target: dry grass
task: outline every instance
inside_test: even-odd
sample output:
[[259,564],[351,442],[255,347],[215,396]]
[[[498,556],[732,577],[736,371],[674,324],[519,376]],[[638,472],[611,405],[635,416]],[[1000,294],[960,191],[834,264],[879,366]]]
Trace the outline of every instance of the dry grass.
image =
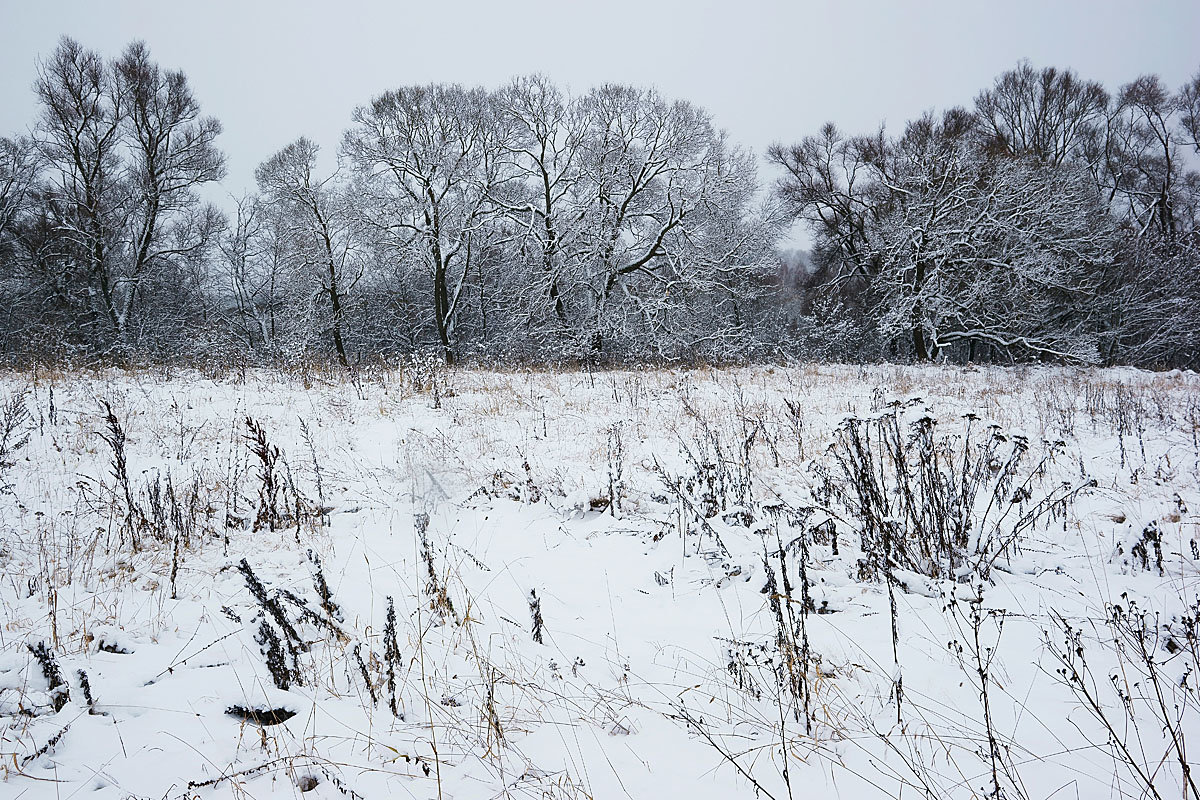
[[[0,388],[23,393],[31,422],[30,460],[10,469],[19,483],[0,530],[3,616],[0,655],[43,635],[62,658],[88,659],[113,630],[146,642],[178,632],[172,593],[205,601],[209,614],[249,605],[225,567],[250,554],[271,591],[287,589],[315,604],[315,593],[288,582],[306,548],[333,564],[340,541],[318,515],[278,515],[279,524],[252,530],[259,503],[255,458],[246,446],[244,418],[252,415],[282,449],[279,471],[308,503],[318,496],[312,464],[320,464],[324,489],[344,521],[372,513],[383,519],[401,505],[485,496],[517,498],[541,514],[571,521],[613,470],[613,430],[620,430],[620,515],[611,522],[644,538],[648,549],[667,534],[704,551],[702,524],[667,502],[657,468],[684,479],[696,470],[681,448],[718,440],[727,470],[748,476],[756,518],[767,519],[763,504],[790,493],[820,490],[813,464],[827,463],[843,416],[876,416],[893,401],[919,397],[946,437],[960,435],[966,411],[1006,428],[1023,427],[1035,451],[1043,440],[1072,442],[1062,471],[1109,476],[1090,518],[1072,520],[1072,533],[1111,546],[1117,526],[1150,513],[1130,479],[1165,487],[1200,482],[1200,382],[1194,374],[1112,371],[824,365],[561,373],[531,370],[499,372],[405,366],[347,377],[314,365],[294,372],[179,373],[166,383],[157,373],[115,371],[10,373],[0,376]],[[606,738],[649,701],[629,687],[636,673],[607,685],[569,663],[530,660],[528,630],[501,627],[498,610],[476,595],[478,575],[507,566],[483,563],[452,540],[450,523],[434,518],[427,558],[416,550],[388,563],[389,584],[369,587],[373,600],[345,620],[341,637],[308,620],[312,651],[298,658],[305,685],[363,714],[364,730],[301,736],[249,726],[238,748],[296,782],[311,773],[330,783],[345,763],[421,778],[475,762],[483,773],[559,797],[587,796],[587,764],[548,774],[513,772],[520,736],[565,719],[585,720]],[[811,693],[810,725],[777,722],[770,705],[781,703],[770,667],[743,664],[768,699],[750,703],[725,664],[690,656],[699,688],[687,698],[711,704],[710,734],[756,775],[769,774],[775,744],[799,760],[837,759],[821,742],[870,733],[877,719],[863,719],[864,692],[887,685],[891,653],[815,655],[801,678]],[[194,487],[197,502],[186,506],[192,536],[150,531],[136,550],[120,535],[133,506],[146,511],[151,482],[170,473],[176,487]],[[407,655],[394,677],[402,709],[423,724],[418,736],[397,747],[395,719],[387,706],[383,597],[397,599],[400,649]],[[112,474],[100,402],[107,399],[128,436],[130,501]],[[1200,533],[1194,511],[1153,508],[1167,538],[1179,549]],[[33,753],[47,737],[35,716],[13,720],[3,752]],[[756,563],[714,557],[710,587],[725,587]],[[35,674],[3,700],[40,708]],[[747,727],[767,738],[746,751],[732,745]],[[546,606],[547,650],[565,617]],[[821,543],[812,557],[814,569],[840,564]],[[975,742],[952,748],[966,775]],[[230,769],[219,781],[246,784],[258,775]],[[937,730],[934,714],[918,719],[913,702],[913,729]],[[300,418],[311,431],[311,446],[300,437]]]

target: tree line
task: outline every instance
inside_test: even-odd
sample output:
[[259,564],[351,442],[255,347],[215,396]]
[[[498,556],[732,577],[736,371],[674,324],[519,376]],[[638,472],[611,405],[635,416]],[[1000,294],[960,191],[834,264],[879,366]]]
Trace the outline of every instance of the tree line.
[[[1140,78],[1113,95],[1071,73],[1020,65],[978,96],[973,106],[913,120],[900,135],[845,136],[833,124],[791,146],[775,145],[766,156],[784,176],[768,187],[759,182],[756,155],[732,143],[704,109],[643,88],[612,84],[570,95],[542,76],[521,77],[494,91],[452,85],[402,86],[356,108],[329,170],[317,144],[301,136],[257,167],[255,190],[218,209],[200,197],[226,175],[218,121],[204,115],[183,72],[162,69],[136,41],[112,61],[66,37],[37,70],[38,115],[27,134],[0,139],[0,273],[6,301],[0,323],[4,356],[14,363],[31,359],[276,365],[323,359],[346,365],[433,351],[440,359],[495,363],[713,363],[782,358],[1014,361],[1030,360],[1196,367],[1200,357],[1200,176],[1188,166],[1200,148],[1200,75],[1176,94],[1154,77]],[[812,230],[814,250],[800,259],[779,249],[796,220]]]

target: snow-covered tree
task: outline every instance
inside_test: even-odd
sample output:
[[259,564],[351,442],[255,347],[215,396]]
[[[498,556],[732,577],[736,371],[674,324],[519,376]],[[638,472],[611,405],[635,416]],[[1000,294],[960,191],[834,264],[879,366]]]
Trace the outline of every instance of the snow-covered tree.
[[505,274],[506,295],[513,306],[512,323],[527,335],[536,336],[543,330],[551,337],[566,335],[571,325],[567,307],[571,287],[579,283],[580,267],[577,256],[582,249],[587,214],[580,201],[585,142],[588,132],[588,120],[581,103],[561,90],[543,75],[518,78],[495,94],[496,110],[511,135],[497,142],[517,179],[492,187],[491,199],[507,218],[513,231]]
[[41,309],[54,317],[94,353],[177,336],[179,311],[203,301],[203,262],[223,222],[218,212],[200,201],[195,189],[224,175],[224,159],[214,143],[222,128],[216,120],[204,117],[182,72],[161,70],[142,43],[132,43],[118,60],[110,63],[66,37],[39,67],[35,90],[42,109],[33,136],[41,171],[29,214],[20,268]]
[[363,272],[356,218],[347,189],[340,181],[338,172],[321,178],[317,173],[318,146],[302,137],[282,149],[258,167],[255,174],[263,199],[278,216],[273,218],[273,248],[283,248],[288,272],[298,284],[299,295],[309,302],[296,305],[294,310],[320,317],[319,330],[328,332],[338,359],[344,365],[348,364],[345,336],[345,306]]
[[929,114],[908,125],[903,135],[893,140],[884,134],[845,140],[832,127],[792,148],[774,147],[771,155],[789,171],[780,183],[781,198],[815,227],[820,255],[839,264],[844,286],[857,287],[876,320],[880,337],[919,359],[932,359],[947,348],[965,349],[967,357],[976,357],[982,348],[1014,357],[1051,357],[1085,362],[1098,360],[1092,318],[1087,309],[1099,282],[1099,272],[1110,256],[1112,230],[1083,171],[1032,155],[995,154],[994,132],[973,113],[954,108],[939,118]]
[[610,84],[594,90],[581,99],[589,126],[583,142],[582,178],[578,192],[587,232],[580,258],[588,269],[581,287],[585,317],[583,328],[593,353],[600,353],[606,339],[635,339],[640,331],[657,333],[689,291],[706,290],[705,282],[720,281],[720,270],[744,266],[736,247],[725,255],[708,248],[701,259],[696,257],[718,216],[713,213],[720,204],[728,214],[746,213],[745,190],[754,188],[753,162],[727,143],[725,135],[714,127],[707,113],[685,101],[668,102],[654,91]]
[[487,221],[495,211],[490,199],[498,184],[507,179],[504,151],[498,144],[504,134],[491,99],[485,91],[453,85],[410,86],[385,93],[354,112],[354,125],[344,138],[343,150],[355,166],[360,184],[360,210],[398,262],[421,278],[442,355],[448,363],[455,359],[456,328],[476,259],[488,234]]

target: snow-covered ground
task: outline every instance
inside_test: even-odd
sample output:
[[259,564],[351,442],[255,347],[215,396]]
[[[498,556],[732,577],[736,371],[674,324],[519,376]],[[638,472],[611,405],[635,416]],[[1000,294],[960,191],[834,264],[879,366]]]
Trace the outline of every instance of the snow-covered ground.
[[[411,368],[350,379],[325,375],[9,374],[1,377],[0,522],[0,796],[18,798],[309,797],[313,798],[706,797],[1186,797],[1184,764],[1200,750],[1198,611],[1200,607],[1200,377],[1111,370],[816,367],[552,374]],[[932,508],[960,524],[963,544],[921,555],[916,531]],[[859,489],[876,480],[886,509],[872,530]],[[899,442],[913,471],[906,483],[887,471],[886,449]],[[949,482],[919,489],[907,517],[903,492],[933,473]],[[868,546],[886,528],[890,560]],[[941,472],[919,473],[921,454],[939,459]]]

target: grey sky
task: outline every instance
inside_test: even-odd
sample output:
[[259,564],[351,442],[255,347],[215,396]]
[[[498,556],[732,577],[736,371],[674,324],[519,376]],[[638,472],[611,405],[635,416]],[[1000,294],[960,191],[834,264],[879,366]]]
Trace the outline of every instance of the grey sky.
[[1005,0],[1001,2],[785,2],[781,0],[607,0],[601,3],[476,0],[317,3],[306,0],[180,2],[0,0],[0,136],[24,131],[36,114],[31,90],[37,57],[50,53],[63,33],[112,57],[131,39],[145,39],[159,63],[186,71],[205,110],[226,126],[220,144],[230,157],[226,190],[237,193],[252,186],[254,166],[297,136],[308,135],[332,154],[355,106],[394,86],[434,81],[497,86],[516,74],[542,72],[578,91],[606,81],[656,85],[665,95],[689,99],[707,108],[735,140],[760,152],[773,140],[794,141],[832,119],[851,132],[867,132],[885,120],[894,128],[926,109],[966,104],[1000,72],[1027,57],[1037,66],[1066,66],[1113,89],[1143,73],[1155,72],[1176,88],[1200,67],[1200,2]]

